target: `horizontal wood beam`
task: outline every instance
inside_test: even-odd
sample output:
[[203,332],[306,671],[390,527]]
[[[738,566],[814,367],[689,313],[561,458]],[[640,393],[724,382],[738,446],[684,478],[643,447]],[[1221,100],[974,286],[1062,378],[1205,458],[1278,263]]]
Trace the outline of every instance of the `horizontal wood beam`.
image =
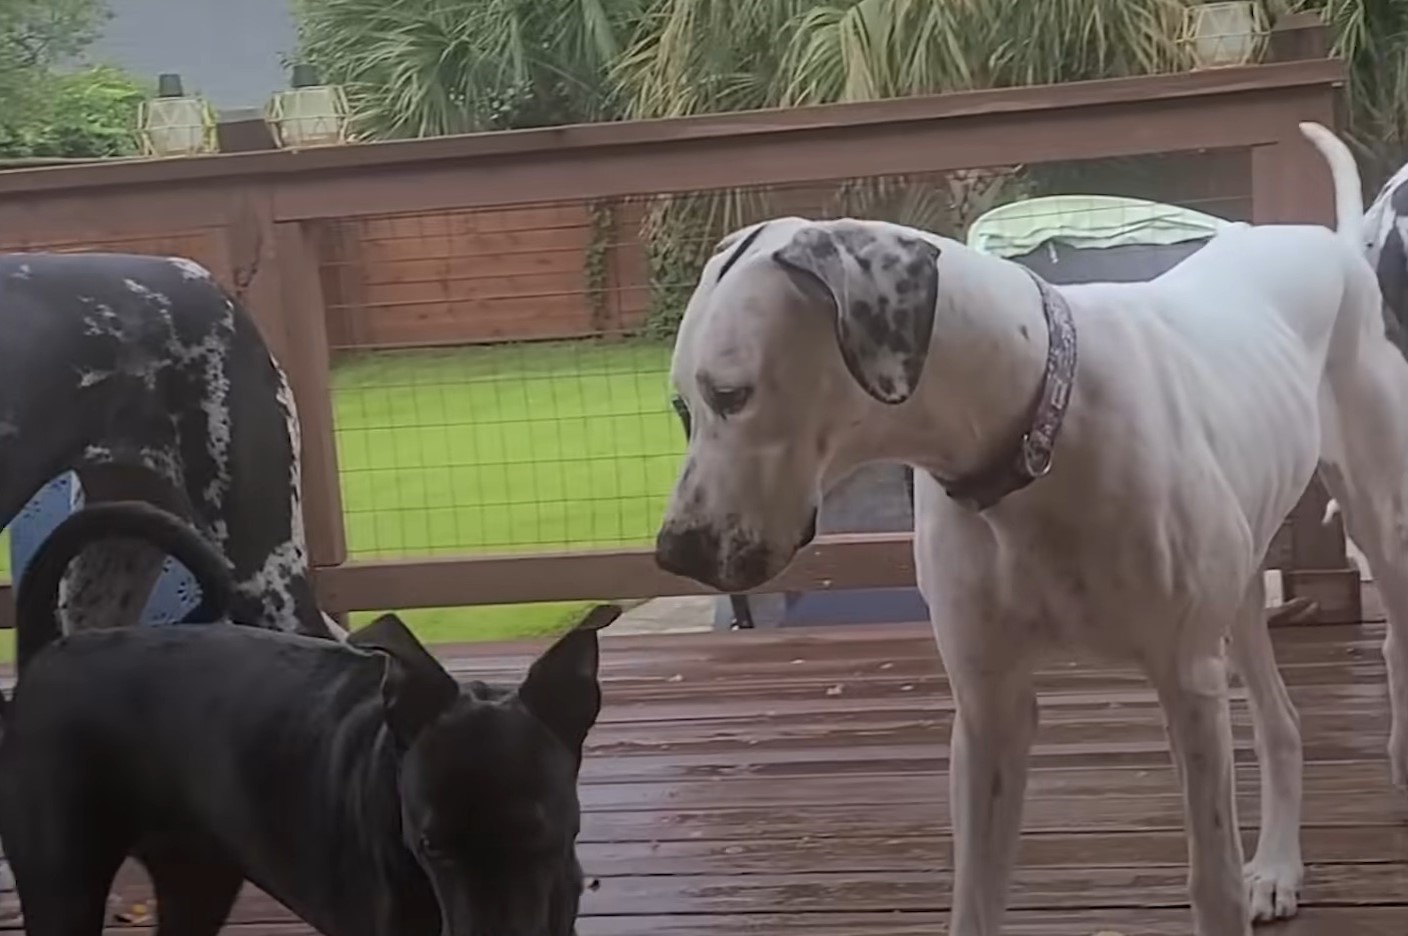
[[[714,593],[711,589],[657,569],[650,549],[356,562],[316,570],[316,588],[322,608],[331,612],[449,606],[580,600],[624,600]],[[759,592],[872,587],[903,587],[915,584],[911,533],[826,536],[801,552],[788,569]]]
[[0,198],[14,206],[57,196],[96,198],[125,189],[169,200],[184,190],[209,193],[211,186],[270,186],[277,220],[286,221],[705,189],[718,187],[794,183],[842,177],[1256,145],[1273,140],[1270,118],[1290,102],[1343,85],[1345,68],[1338,60],[1313,60],[1031,87],[662,120],[608,123],[313,149],[105,163],[0,172]]
[[[578,600],[623,600],[712,593],[708,588],[657,569],[649,549],[631,549],[417,559],[352,561],[315,570],[316,591],[323,608],[331,613],[361,610]],[[801,552],[784,574],[758,592],[806,591],[909,586],[915,582],[911,533],[823,535]],[[1267,568],[1280,568],[1291,559],[1290,523],[1285,524],[1274,539],[1267,558]],[[9,583],[0,583],[0,608],[8,614],[11,589]]]
[[[657,569],[649,549],[349,562],[342,565],[315,569],[315,586],[322,609],[335,614],[357,611],[581,600],[626,600],[714,593],[708,588]],[[910,532],[824,536],[801,552],[785,572],[756,593],[912,586],[916,581]],[[1291,557],[1291,527],[1287,522],[1274,539],[1267,556],[1267,568],[1283,568]],[[1340,596],[1320,593],[1340,586],[1338,581],[1325,578],[1322,587],[1304,586],[1296,591],[1337,605]],[[12,626],[12,590],[8,584],[0,584],[0,628]]]
[[[656,567],[650,549],[353,562],[316,570],[316,589],[323,607],[329,612],[573,600],[625,600],[715,593],[698,583],[663,572]],[[826,535],[801,552],[783,574],[754,593],[769,593],[914,586],[916,580],[911,533]],[[1267,568],[1277,568],[1290,558],[1289,525],[1276,536],[1267,557]]]
[[466,163],[424,163],[411,170],[377,173],[373,185],[364,173],[334,173],[273,187],[274,213],[279,220],[303,220],[502,207],[527,203],[639,197],[662,193],[757,187],[789,187],[848,178],[929,173],[980,167],[1022,165],[1203,150],[1260,147],[1285,139],[1288,115],[1307,111],[1300,96],[1278,101],[1272,94],[1264,108],[1249,107],[1246,99],[1231,95],[1211,98],[1177,98],[1157,104],[1121,102],[1066,111],[1060,119],[1033,117],[1025,123],[1004,112],[930,121],[897,121],[868,126],[861,132],[843,124],[762,135],[688,137],[586,152],[568,147],[532,157],[486,157]]

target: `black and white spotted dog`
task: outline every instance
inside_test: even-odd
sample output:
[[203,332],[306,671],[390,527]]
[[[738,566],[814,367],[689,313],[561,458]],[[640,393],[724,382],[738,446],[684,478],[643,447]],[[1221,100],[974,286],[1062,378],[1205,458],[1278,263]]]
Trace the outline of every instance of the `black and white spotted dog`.
[[1377,275],[1384,302],[1384,314],[1388,336],[1398,349],[1408,358],[1408,165],[1404,165],[1383,185],[1373,203],[1366,212],[1364,229],[1366,254]]
[[[334,626],[317,608],[310,580],[301,509],[298,416],[286,377],[270,354],[250,316],[198,264],[179,258],[85,253],[0,255],[0,526],[7,525],[43,485],[68,469],[76,472],[88,501],[142,498],[189,519],[227,558],[237,585],[236,618],[276,629],[329,637]],[[64,625],[69,630],[136,623],[164,557],[148,544],[116,542],[91,545],[71,568],[64,592]]]

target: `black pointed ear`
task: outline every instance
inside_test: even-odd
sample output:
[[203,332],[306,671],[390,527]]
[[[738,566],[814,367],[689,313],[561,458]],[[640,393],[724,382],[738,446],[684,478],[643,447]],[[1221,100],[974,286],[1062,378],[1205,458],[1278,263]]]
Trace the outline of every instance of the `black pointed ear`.
[[773,253],[773,259],[785,269],[804,292],[829,300],[836,317],[836,335],[846,366],[857,382],[874,398],[890,405],[904,402],[916,391],[930,347],[938,292],[938,246],[884,225],[855,221],[825,223],[814,223],[798,230],[789,243]]
[[593,609],[579,625],[558,640],[533,663],[518,691],[519,697],[527,709],[557,736],[579,760],[588,733],[599,715],[601,700],[599,680],[599,648],[597,632],[620,616],[622,609],[613,605],[602,605]]
[[421,643],[396,614],[384,614],[367,626],[348,635],[347,643],[360,648],[378,651],[386,655],[387,660],[381,688],[388,726],[402,747],[408,747],[426,726],[442,714],[459,696],[459,685]]

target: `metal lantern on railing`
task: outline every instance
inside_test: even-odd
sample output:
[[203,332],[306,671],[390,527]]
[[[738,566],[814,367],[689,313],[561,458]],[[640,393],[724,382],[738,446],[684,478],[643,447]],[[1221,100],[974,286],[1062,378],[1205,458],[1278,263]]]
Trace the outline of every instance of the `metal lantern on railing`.
[[1250,64],[1259,58],[1265,48],[1270,29],[1264,9],[1257,0],[1229,0],[1229,2],[1209,2],[1185,7],[1180,42],[1194,68],[1224,67]]
[[140,137],[144,154],[159,156],[181,156],[215,152],[216,148],[215,123],[213,112],[208,103],[198,95],[187,95],[183,89],[181,77],[176,74],[161,74],[158,79],[157,97],[141,103],[138,116]]
[[348,104],[341,86],[321,83],[320,77],[311,65],[294,65],[290,90],[275,93],[269,104],[268,120],[281,147],[296,148],[333,145],[347,142]]

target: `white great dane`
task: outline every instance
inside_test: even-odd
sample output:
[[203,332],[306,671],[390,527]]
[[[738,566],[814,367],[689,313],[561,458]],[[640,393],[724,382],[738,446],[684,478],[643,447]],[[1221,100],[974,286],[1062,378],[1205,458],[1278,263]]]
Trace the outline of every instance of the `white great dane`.
[[[865,462],[899,461],[915,468],[916,568],[957,705],[951,748],[951,790],[956,862],[951,933],[982,936],[1000,932],[1019,831],[1029,753],[1038,721],[1033,667],[1052,645],[1072,642],[1140,664],[1158,692],[1184,794],[1193,914],[1200,936],[1246,934],[1251,922],[1293,915],[1303,874],[1300,843],[1302,756],[1298,720],[1272,656],[1259,568],[1267,546],[1319,467],[1380,584],[1391,619],[1385,651],[1394,713],[1389,755],[1394,783],[1408,781],[1408,364],[1386,338],[1378,288],[1361,246],[1363,206],[1357,167],[1345,146],[1324,127],[1307,123],[1301,129],[1327,157],[1334,175],[1339,232],[1316,226],[1235,226],[1154,282],[1052,288],[1019,266],[930,233],[878,221],[779,218],[730,234],[706,266],[680,326],[671,372],[690,443],[656,542],[657,564],[723,591],[746,591],[776,576],[813,534],[817,508],[828,486]],[[1245,866],[1237,827],[1225,640],[1248,688],[1261,771],[1262,832],[1255,855]]]

